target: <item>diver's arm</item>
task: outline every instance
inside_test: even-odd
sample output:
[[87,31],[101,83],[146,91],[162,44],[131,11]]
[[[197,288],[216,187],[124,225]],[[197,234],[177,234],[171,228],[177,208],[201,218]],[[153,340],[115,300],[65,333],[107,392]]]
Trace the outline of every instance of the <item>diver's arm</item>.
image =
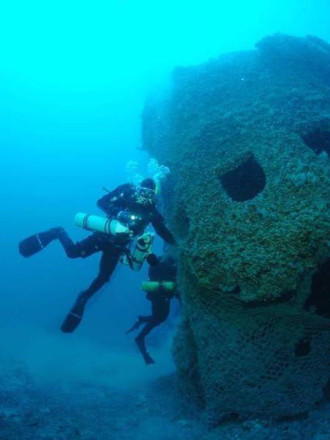
[[175,240],[173,236],[166,226],[165,223],[164,219],[160,213],[158,212],[156,208],[155,207],[151,222],[157,234],[167,243],[171,245],[175,245],[176,244]]

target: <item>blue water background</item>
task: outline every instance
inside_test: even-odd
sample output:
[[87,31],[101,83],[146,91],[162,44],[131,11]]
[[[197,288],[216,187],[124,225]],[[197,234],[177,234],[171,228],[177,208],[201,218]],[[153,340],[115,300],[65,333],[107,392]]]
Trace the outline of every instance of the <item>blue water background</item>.
[[[73,216],[78,211],[98,213],[95,202],[102,194],[102,187],[112,188],[126,180],[125,165],[130,159],[140,162],[140,171],[145,172],[148,155],[141,151],[140,116],[146,96],[162,93],[169,85],[169,74],[175,66],[201,63],[224,52],[252,49],[256,41],[269,34],[280,32],[298,36],[315,35],[330,42],[330,3],[326,0],[232,1],[153,1],[113,0],[89,2],[67,1],[45,2],[33,1],[8,2],[1,6],[0,21],[1,50],[0,57],[0,193],[1,197],[0,236],[1,261],[0,294],[0,340],[2,356],[12,356],[25,362],[36,376],[45,380],[61,381],[68,377],[114,377],[118,383],[129,383],[129,376],[136,381],[148,374],[135,348],[133,338],[123,335],[138,313],[147,312],[150,307],[138,285],[147,273],[136,274],[119,265],[110,283],[90,301],[83,323],[74,335],[61,335],[59,326],[78,293],[90,283],[98,271],[99,254],[85,260],[68,260],[56,242],[31,259],[24,259],[16,252],[19,240],[35,232],[59,225],[63,226],[76,241],[84,238],[87,234],[73,225]],[[157,374],[173,371],[170,355],[170,345],[175,319],[173,314],[167,325],[159,328],[149,339],[152,351],[157,352]]]

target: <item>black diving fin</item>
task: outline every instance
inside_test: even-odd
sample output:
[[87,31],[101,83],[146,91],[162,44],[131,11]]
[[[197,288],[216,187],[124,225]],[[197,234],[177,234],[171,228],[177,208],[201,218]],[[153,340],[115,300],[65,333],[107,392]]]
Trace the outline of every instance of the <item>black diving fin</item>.
[[61,331],[65,333],[71,333],[77,328],[80,323],[82,319],[82,315],[79,315],[72,312],[70,312],[65,319],[61,326]]
[[27,258],[35,254],[40,251],[45,247],[52,241],[56,239],[60,236],[64,229],[60,227],[56,227],[44,232],[38,233],[27,238],[19,242],[19,251],[22,256]]

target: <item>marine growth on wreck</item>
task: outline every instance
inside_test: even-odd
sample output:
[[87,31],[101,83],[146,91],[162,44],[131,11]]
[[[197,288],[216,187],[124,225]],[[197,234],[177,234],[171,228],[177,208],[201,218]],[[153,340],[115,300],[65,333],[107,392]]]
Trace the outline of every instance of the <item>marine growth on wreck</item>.
[[143,112],[143,144],[149,153],[172,170],[163,192],[167,219],[179,242],[180,274],[183,308],[183,318],[175,339],[173,350],[181,385],[188,397],[218,420],[228,417],[268,416],[277,418],[300,414],[310,409],[322,399],[329,383],[330,317],[329,245],[330,235],[329,192],[330,112],[330,45],[316,37],[298,38],[275,34],[258,42],[255,50],[228,54],[198,66],[176,69],[173,74],[171,91],[165,99],[148,101]]

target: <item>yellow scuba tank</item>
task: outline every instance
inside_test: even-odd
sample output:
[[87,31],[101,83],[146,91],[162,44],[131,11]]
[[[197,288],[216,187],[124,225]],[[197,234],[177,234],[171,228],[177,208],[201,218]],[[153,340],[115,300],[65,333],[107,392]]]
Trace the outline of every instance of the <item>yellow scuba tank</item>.
[[137,238],[135,247],[131,255],[131,267],[134,271],[138,271],[142,268],[143,263],[147,256],[151,251],[152,244],[154,239],[154,234],[147,232]]
[[87,230],[97,232],[101,232],[107,234],[116,236],[121,235],[127,235],[128,239],[131,235],[131,232],[129,228],[116,219],[112,219],[110,218],[93,215],[89,215],[84,213],[77,213],[74,219],[75,224],[80,227]]
[[166,292],[173,292],[176,288],[176,283],[172,281],[143,281],[142,284],[142,290],[143,290],[148,293],[151,292],[161,291]]

